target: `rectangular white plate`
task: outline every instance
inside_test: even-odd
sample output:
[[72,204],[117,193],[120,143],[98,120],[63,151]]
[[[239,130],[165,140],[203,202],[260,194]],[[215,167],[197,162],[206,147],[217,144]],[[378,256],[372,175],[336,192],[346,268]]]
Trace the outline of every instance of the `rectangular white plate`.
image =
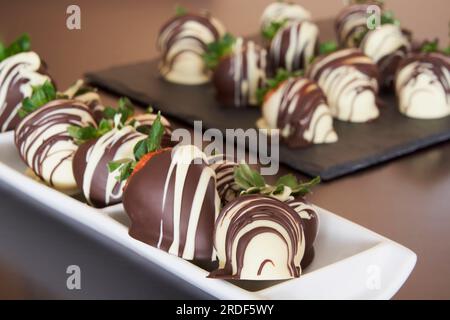
[[[25,174],[26,168],[19,156],[13,142],[13,133],[0,134],[0,179],[14,188],[56,210],[61,214],[77,221],[117,242],[199,288],[220,299],[389,299],[397,292],[406,280],[414,267],[417,259],[414,252],[384,237],[321,208],[317,207],[320,223],[319,235],[315,243],[315,257],[313,262],[304,272],[300,278],[263,286],[253,283],[226,282],[228,281],[207,278],[208,272],[188,262],[135,240],[128,235],[128,219],[121,205],[102,210],[98,210],[32,179]],[[255,292],[245,288],[260,286]]]

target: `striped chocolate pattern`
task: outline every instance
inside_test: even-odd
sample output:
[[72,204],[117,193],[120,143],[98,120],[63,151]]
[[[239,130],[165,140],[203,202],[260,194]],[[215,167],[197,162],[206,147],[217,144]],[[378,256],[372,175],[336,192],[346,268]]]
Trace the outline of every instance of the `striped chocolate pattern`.
[[210,277],[249,280],[275,280],[288,279],[300,276],[301,272],[300,264],[305,251],[305,241],[302,220],[299,214],[288,205],[274,198],[258,195],[245,195],[237,198],[223,208],[216,222],[214,237],[214,245],[216,249],[219,262],[219,269],[211,273]]
[[134,159],[134,146],[141,140],[146,139],[145,135],[138,132],[131,126],[127,126],[121,129],[114,129],[97,139],[84,143],[75,154],[73,161],[73,171],[78,187],[83,193],[88,203],[96,207],[100,208],[116,204],[122,202],[122,194],[126,181],[121,182],[116,180],[117,172],[108,172],[108,162],[124,159]]
[[185,14],[171,19],[161,28],[158,39],[158,47],[162,54],[162,60],[160,66],[160,72],[163,77],[169,81],[184,84],[200,84],[209,81],[210,77],[210,73],[205,66],[202,57],[206,50],[209,43],[219,40],[225,34],[225,30],[221,23],[207,14],[202,15],[190,14]]
[[263,117],[262,121],[258,122],[258,125],[271,129],[279,129],[281,137],[286,144],[291,147],[302,147],[310,144],[329,143],[337,142],[337,135],[333,127],[333,119],[324,94],[315,82],[305,78],[300,77],[298,78],[290,78],[279,86],[265,101],[262,107]]
[[267,54],[266,50],[258,46],[252,41],[244,42],[243,38],[238,38],[234,46],[232,54],[222,59],[213,74],[213,83],[217,91],[217,98],[222,105],[238,107],[251,106],[257,105],[257,90],[263,86],[266,78],[267,58]]
[[303,198],[298,197],[288,200],[286,203],[297,212],[300,216],[302,220],[304,233],[305,237],[305,253],[303,258],[301,262],[302,269],[306,268],[312,261],[314,257],[314,243],[317,237],[319,229],[319,218],[317,213],[314,207]]
[[234,177],[234,170],[238,165],[237,163],[225,155],[221,154],[219,155],[211,156],[208,160],[210,167],[215,171],[216,177],[216,185],[219,197],[223,205],[231,201],[236,198],[239,194],[241,190],[235,182]]
[[17,125],[20,121],[18,114],[18,110],[22,107],[22,100],[27,97],[31,96],[33,86],[42,85],[45,81],[50,80],[48,76],[41,74],[43,67],[42,63],[38,55],[33,52],[26,52],[17,54],[6,59],[0,63],[0,132],[4,132],[14,130]]
[[278,69],[281,68],[291,72],[304,69],[309,65],[312,58],[316,55],[318,47],[318,42],[319,30],[317,26],[311,22],[306,21],[302,22],[296,22],[289,24],[277,32],[270,45],[269,56],[270,65],[274,72]]
[[400,61],[405,58],[407,54],[411,49],[410,41],[399,26],[391,24],[385,24],[374,30],[369,31],[361,43],[361,48],[365,54],[371,58],[377,65],[379,70],[381,85],[387,88],[391,87],[393,83],[396,70]]
[[324,92],[327,98],[328,104],[334,117],[343,121],[356,122],[365,122],[376,119],[379,115],[376,98],[378,90],[378,72],[377,67],[373,60],[364,54],[361,50],[351,48],[337,51],[324,56],[316,60],[308,71],[308,77],[316,81]]
[[23,119],[17,127],[15,131],[15,143],[21,156],[24,161],[33,171],[37,176],[51,186],[64,191],[73,191],[76,187],[76,183],[72,171],[72,166],[73,156],[78,147],[68,133],[67,128],[72,125],[77,126],[96,126],[92,113],[86,105],[76,100],[55,100],[48,103]]
[[341,10],[337,17],[335,21],[335,29],[338,42],[341,47],[359,47],[361,39],[360,35],[368,31],[367,25],[367,21],[368,17],[367,10],[371,4],[353,4],[355,5],[350,5]]
[[395,84],[399,105],[400,112],[412,118],[427,119],[433,119],[445,117],[450,115],[450,58],[440,53],[432,53],[426,54],[423,53],[419,54],[413,54],[409,56],[401,62],[397,71],[396,80]]
[[261,20],[261,28],[264,29],[272,23],[285,21],[290,22],[300,22],[307,21],[311,20],[311,13],[304,8],[298,4],[293,3],[289,2],[284,2],[278,1],[270,4],[266,7],[262,15]]
[[202,262],[214,260],[215,256],[212,241],[215,219],[218,213],[220,202],[216,189],[215,172],[208,165],[206,155],[196,147],[189,144],[171,149],[165,149],[157,153],[138,171],[130,178],[124,192],[123,199],[124,207],[132,222],[129,235],[139,240],[157,248],[184,259]]

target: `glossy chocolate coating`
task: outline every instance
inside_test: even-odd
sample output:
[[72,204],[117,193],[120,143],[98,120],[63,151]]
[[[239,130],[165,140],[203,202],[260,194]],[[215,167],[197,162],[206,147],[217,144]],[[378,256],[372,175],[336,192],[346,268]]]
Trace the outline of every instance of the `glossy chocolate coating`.
[[234,171],[238,164],[229,157],[223,154],[219,155],[212,156],[208,158],[208,162],[211,168],[215,171],[216,177],[216,184],[219,197],[223,206],[224,205],[233,200],[240,194],[241,190],[239,186],[235,182],[234,175]]
[[243,38],[238,38],[231,54],[223,58],[214,71],[213,76],[213,83],[216,89],[216,95],[217,99],[223,106],[230,107],[241,107],[257,105],[257,90],[263,86],[266,78],[267,60],[266,51],[251,41],[244,43]]
[[276,74],[276,70],[281,68],[291,72],[305,69],[309,65],[312,58],[318,54],[319,48],[319,30],[316,25],[307,21],[302,22],[294,22],[286,26],[279,30],[271,42],[269,53],[269,62],[273,74]]
[[207,165],[206,156],[197,148],[193,146],[181,146],[176,148],[172,157],[172,149],[166,149],[152,156],[143,167],[132,175],[125,189],[123,197],[124,207],[132,222],[129,233],[134,238],[184,259],[202,262],[214,260],[215,256],[213,246],[214,221],[219,208],[220,202],[216,191],[214,171]]
[[101,208],[122,202],[122,194],[126,181],[119,182],[114,178],[119,174],[116,172],[109,172],[108,165],[111,161],[115,161],[123,159],[134,159],[133,149],[137,142],[146,138],[146,136],[136,131],[131,127],[125,127],[120,130],[114,129],[101,137],[87,142],[80,146],[74,156],[73,163],[73,171],[78,187],[83,193],[88,203],[96,207]]

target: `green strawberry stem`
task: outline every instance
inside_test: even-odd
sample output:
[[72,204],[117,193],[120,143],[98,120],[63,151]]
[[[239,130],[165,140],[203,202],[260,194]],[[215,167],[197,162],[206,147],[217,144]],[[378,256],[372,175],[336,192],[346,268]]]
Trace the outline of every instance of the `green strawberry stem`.
[[209,69],[214,69],[219,63],[221,59],[232,52],[234,44],[236,40],[230,33],[226,33],[222,38],[212,43],[208,44],[206,52],[203,56],[204,61],[206,65]]
[[120,174],[115,178],[119,181],[123,181],[128,179],[131,175],[138,161],[142,159],[145,155],[156,151],[161,148],[161,143],[162,137],[164,133],[164,127],[161,122],[161,114],[162,113],[158,112],[157,116],[151,127],[150,132],[147,138],[137,143],[134,148],[134,159],[124,159],[113,161],[108,164],[108,168],[109,172],[117,172]]
[[274,78],[268,79],[266,80],[265,84],[262,88],[258,89],[257,93],[258,103],[262,104],[267,93],[275,89],[282,83],[288,79],[294,77],[298,77],[303,75],[303,72],[301,71],[290,72],[284,69],[279,68],[281,69],[278,69],[276,74]]
[[33,87],[31,96],[26,98],[22,101],[22,105],[21,109],[19,109],[18,113],[21,118],[23,118],[32,113],[47,103],[56,99],[57,95],[56,89],[50,81],[46,81],[43,85]]
[[26,52],[30,50],[31,46],[30,42],[30,38],[28,34],[24,34],[14,41],[8,46],[7,46],[1,42],[0,43],[0,62],[10,57],[19,53]]
[[320,183],[320,177],[317,177],[307,182],[298,181],[294,175],[290,174],[280,177],[274,185],[267,184],[262,176],[256,170],[252,170],[248,164],[241,164],[235,168],[234,175],[235,183],[242,189],[241,194],[261,194],[275,197],[282,195],[289,197],[304,196],[309,193],[313,187]]

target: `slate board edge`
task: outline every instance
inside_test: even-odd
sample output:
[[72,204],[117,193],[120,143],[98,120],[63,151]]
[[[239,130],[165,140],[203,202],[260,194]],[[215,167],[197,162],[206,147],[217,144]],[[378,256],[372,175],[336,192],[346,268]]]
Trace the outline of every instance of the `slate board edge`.
[[[450,131],[449,133],[436,135],[431,139],[423,139],[415,141],[408,146],[403,146],[402,150],[392,148],[379,154],[375,154],[369,158],[331,167],[324,170],[318,170],[312,167],[306,168],[301,168],[286,161],[280,161],[287,166],[309,176],[320,176],[323,181],[329,181],[357,172],[375,165],[381,164],[431,146],[450,140]],[[107,71],[111,69],[115,69],[122,66],[115,66],[110,68],[94,72],[85,73],[85,76],[89,83],[117,96],[123,95],[128,96],[131,100],[140,105],[144,106],[148,106],[148,100],[151,100],[151,105],[158,111],[160,102],[146,96],[142,98],[142,94],[122,84],[116,83],[108,79],[107,81],[99,74]],[[165,115],[172,117],[188,125],[192,126],[194,121],[203,119],[195,119],[191,116],[184,115],[183,117],[171,112],[165,112]],[[138,62],[133,64],[123,65],[128,66],[139,64],[143,62]],[[205,122],[204,129],[208,129],[209,125]],[[248,148],[250,152],[254,151]],[[117,93],[122,91],[122,94]],[[284,157],[280,156],[281,159]]]

